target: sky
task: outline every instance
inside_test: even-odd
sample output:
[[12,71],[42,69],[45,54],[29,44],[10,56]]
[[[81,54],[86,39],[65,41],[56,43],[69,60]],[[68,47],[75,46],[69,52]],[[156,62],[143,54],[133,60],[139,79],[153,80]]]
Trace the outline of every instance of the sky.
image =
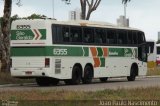
[[[132,1],[127,4],[127,16],[130,20],[130,27],[137,28],[145,32],[147,41],[148,40],[155,40],[155,42],[158,38],[158,31],[160,31],[160,0],[130,0]],[[80,0],[70,0],[72,1],[70,5],[65,5],[65,3],[60,0],[22,0],[22,6],[20,7],[19,8],[16,4],[16,0],[13,0],[12,11],[12,15],[18,14],[19,17],[23,17],[28,16],[34,13],[39,14],[45,15],[48,17],[53,17],[53,16],[58,20],[66,20],[66,22],[69,18],[68,13],[76,8],[80,8]],[[90,20],[95,21],[108,22],[113,24],[117,23],[116,19],[120,17],[119,16],[124,14],[124,7],[122,4],[122,0],[102,0],[102,1],[96,11],[92,13]],[[3,2],[4,1],[0,0],[0,17],[3,16]]]

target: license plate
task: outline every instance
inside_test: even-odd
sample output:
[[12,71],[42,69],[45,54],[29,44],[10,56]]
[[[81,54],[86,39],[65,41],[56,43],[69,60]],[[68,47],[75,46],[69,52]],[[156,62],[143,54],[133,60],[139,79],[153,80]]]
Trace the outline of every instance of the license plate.
[[30,71],[25,72],[26,75],[32,75],[32,72]]

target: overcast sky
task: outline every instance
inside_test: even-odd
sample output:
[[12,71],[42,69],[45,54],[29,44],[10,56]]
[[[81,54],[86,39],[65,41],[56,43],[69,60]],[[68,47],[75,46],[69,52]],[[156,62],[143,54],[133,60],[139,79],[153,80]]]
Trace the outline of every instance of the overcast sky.
[[[144,31],[147,39],[157,40],[158,32],[159,30],[160,32],[160,0],[131,0],[127,7],[127,16],[130,20],[130,26],[136,28],[138,28]],[[22,0],[22,4],[24,4],[20,7],[16,6],[15,3],[17,2],[13,2],[12,15],[17,14],[21,17],[28,16],[34,13],[41,14],[43,14],[49,17],[53,17],[53,4],[52,2],[53,0]],[[92,14],[90,20],[97,21],[103,21],[111,23],[116,24],[116,20],[119,16],[124,14],[123,11],[124,8],[121,1],[123,0],[102,0],[101,4],[99,6],[96,11]],[[66,5],[60,0],[54,0],[54,11],[54,15],[57,20],[68,20],[68,14],[70,10],[74,10],[76,8],[80,8],[80,4],[79,1],[81,0],[72,0],[72,4],[70,5]],[[1,0],[0,3],[0,16],[4,15],[3,14],[3,1]],[[17,0],[12,0],[15,1]]]

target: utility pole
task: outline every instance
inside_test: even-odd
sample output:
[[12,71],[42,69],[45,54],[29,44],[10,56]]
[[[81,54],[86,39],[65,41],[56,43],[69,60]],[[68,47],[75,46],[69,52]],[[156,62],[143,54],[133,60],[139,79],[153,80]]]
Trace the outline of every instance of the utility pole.
[[53,19],[54,17],[54,0],[52,0],[52,4],[53,12]]
[[126,11],[127,5],[127,3],[124,3],[124,15],[125,19],[126,17],[127,11],[126,13],[127,9]]

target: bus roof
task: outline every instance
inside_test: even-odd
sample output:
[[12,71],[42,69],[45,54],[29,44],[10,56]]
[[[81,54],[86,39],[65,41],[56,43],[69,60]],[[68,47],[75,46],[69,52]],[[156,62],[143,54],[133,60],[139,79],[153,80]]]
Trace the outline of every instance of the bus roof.
[[51,19],[21,19],[19,20],[15,20],[14,23],[24,23],[30,21],[35,22],[36,20],[36,24],[38,22],[44,23],[42,22],[47,23],[54,24],[69,25],[84,26],[94,27],[107,28],[120,29],[131,30],[135,30],[142,31],[140,30],[135,28],[127,27],[121,27],[110,23],[104,22],[92,21],[84,20],[80,20],[66,21],[59,21]]

